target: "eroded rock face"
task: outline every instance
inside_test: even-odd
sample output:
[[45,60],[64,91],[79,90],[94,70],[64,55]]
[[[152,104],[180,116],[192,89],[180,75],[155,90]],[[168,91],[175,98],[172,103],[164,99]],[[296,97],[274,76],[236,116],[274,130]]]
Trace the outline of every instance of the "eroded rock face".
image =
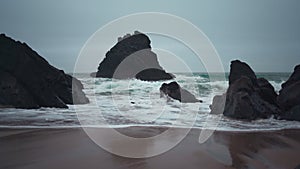
[[252,80],[245,76],[243,76],[237,80],[232,84],[228,87],[226,98],[226,102],[223,114],[229,117],[238,119],[253,120],[260,118],[268,118],[272,115],[278,115],[280,112],[279,108],[263,99],[263,97],[261,97],[262,93],[260,92],[260,88],[255,87],[258,85],[253,84]]
[[276,92],[275,91],[274,87],[268,82],[269,81],[263,78],[258,78],[256,82],[257,82],[258,86],[258,88],[259,92],[258,92],[261,98],[269,103],[277,106],[278,108],[277,96],[278,96]]
[[[61,70],[59,70],[52,66],[43,58],[30,48],[27,44],[16,41],[2,34],[0,36],[0,80],[1,78],[0,87],[0,107],[30,108],[49,107],[67,108],[67,104],[84,104],[89,102],[82,90],[83,86],[81,82],[71,76],[66,74]],[[73,85],[74,99],[72,96],[72,81]]]
[[123,79],[136,78],[141,80],[150,81],[166,80],[173,79],[174,76],[168,73],[159,65],[156,54],[151,51],[150,39],[146,35],[136,31],[133,35],[128,34],[121,38],[119,38],[117,44],[110,49],[106,54],[106,56],[103,61],[99,65],[97,73],[92,75],[97,77]]
[[223,115],[233,118],[238,119],[252,120],[260,118],[268,118],[272,115],[278,116],[281,112],[278,106],[276,99],[277,95],[272,86],[265,78],[257,79],[255,74],[253,70],[245,62],[237,61],[232,61],[231,66],[229,78],[229,87],[226,93],[226,101],[224,110]]
[[178,83],[174,81],[168,84],[164,82],[160,88],[161,98],[164,95],[168,97],[170,97],[183,103],[191,103],[202,102],[202,100],[198,100],[194,95],[185,89],[182,88]]
[[279,92],[278,101],[280,107],[283,111],[282,115],[281,116],[282,119],[291,120],[296,120],[300,121],[300,65],[299,65],[294,68],[294,72],[292,74],[286,82],[282,84],[282,88]]

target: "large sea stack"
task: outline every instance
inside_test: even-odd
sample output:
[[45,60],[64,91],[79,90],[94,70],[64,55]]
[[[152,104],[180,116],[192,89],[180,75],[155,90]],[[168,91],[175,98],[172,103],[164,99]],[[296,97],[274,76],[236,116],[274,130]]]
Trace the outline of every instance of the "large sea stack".
[[175,77],[171,74],[167,73],[158,63],[157,55],[153,52],[151,50],[150,40],[149,37],[142,33],[135,31],[133,35],[128,34],[123,37],[119,37],[116,45],[115,45],[107,52],[105,57],[102,62],[101,62],[95,75],[97,77],[107,78],[124,79],[136,78],[141,80],[150,81],[168,80]]
[[226,93],[226,100],[223,115],[233,118],[238,119],[252,120],[262,118],[268,118],[272,115],[277,116],[281,114],[281,110],[280,110],[276,99],[277,95],[272,85],[265,79],[261,78],[257,78],[253,70],[246,63],[236,60],[231,62],[230,72],[229,79],[229,87]]
[[67,104],[84,104],[89,102],[82,90],[83,86],[81,82],[71,76],[64,73],[65,72],[52,66],[36,52],[30,48],[27,44],[16,41],[2,34],[0,36],[0,107],[27,108],[53,107],[62,108],[67,108]]

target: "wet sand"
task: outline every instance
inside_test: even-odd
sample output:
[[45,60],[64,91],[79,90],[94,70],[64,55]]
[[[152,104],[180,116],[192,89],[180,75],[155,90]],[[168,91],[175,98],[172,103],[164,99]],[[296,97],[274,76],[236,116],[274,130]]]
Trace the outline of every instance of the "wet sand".
[[[104,150],[94,143],[81,128],[74,128],[70,129],[0,129],[0,168],[13,169],[17,168],[26,169],[80,169],[84,168],[93,169],[158,169],[162,168],[179,169],[236,169],[245,168],[258,169],[262,168],[283,169],[293,169],[300,165],[300,130],[291,130],[250,132],[216,131],[204,144],[199,144],[198,140],[200,131],[199,129],[193,129],[182,142],[169,151],[155,157],[139,159],[127,158],[114,155]],[[166,129],[151,127],[132,127],[119,129],[119,131],[128,135],[142,138],[156,135]],[[141,151],[149,150],[155,144],[150,144],[144,147],[132,146],[124,142],[123,146],[129,149],[141,149]],[[175,133],[180,131],[182,129],[174,129]],[[109,129],[100,129],[106,131]],[[168,139],[164,142],[168,143]]]

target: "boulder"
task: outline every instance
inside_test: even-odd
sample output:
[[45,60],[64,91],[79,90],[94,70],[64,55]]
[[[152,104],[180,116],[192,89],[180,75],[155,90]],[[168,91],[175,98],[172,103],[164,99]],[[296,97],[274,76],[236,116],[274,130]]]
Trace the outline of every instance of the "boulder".
[[225,116],[237,119],[254,120],[260,118],[268,118],[273,115],[278,116],[281,112],[278,106],[276,99],[277,95],[272,85],[265,79],[257,79],[255,74],[253,70],[246,63],[236,60],[231,63],[229,79],[229,87],[226,93],[226,99],[224,111],[223,113]]
[[212,105],[209,106],[210,110],[211,109],[210,113],[213,114],[221,114],[225,111],[224,110],[226,99],[226,93],[225,93],[221,95],[218,95],[214,96],[213,100]]
[[295,67],[294,71],[286,82],[282,84],[282,89],[279,91],[279,95],[277,99],[280,107],[283,111],[280,118],[282,119],[291,120],[296,120],[300,121],[300,107],[299,109],[300,103],[300,65],[299,65]]
[[125,79],[136,78],[142,80],[148,81],[169,80],[174,78],[174,76],[166,72],[159,64],[157,57],[155,53],[151,51],[151,42],[148,36],[137,31],[132,35],[128,34],[123,37],[118,38],[118,42],[107,52],[105,57],[99,65],[97,73],[92,75],[99,77],[106,78]]
[[174,81],[168,84],[166,83],[161,84],[160,91],[161,97],[165,95],[166,96],[174,99],[179,101],[183,103],[190,103],[203,102],[202,100],[198,100],[194,95],[185,89],[184,89],[176,82]]
[[67,108],[67,104],[84,104],[89,102],[82,90],[83,86],[81,82],[71,76],[64,73],[64,71],[57,69],[49,64],[49,63],[36,52],[30,48],[27,44],[16,41],[2,34],[0,36],[0,94],[1,94],[0,101],[0,107],[30,108],[49,107]]

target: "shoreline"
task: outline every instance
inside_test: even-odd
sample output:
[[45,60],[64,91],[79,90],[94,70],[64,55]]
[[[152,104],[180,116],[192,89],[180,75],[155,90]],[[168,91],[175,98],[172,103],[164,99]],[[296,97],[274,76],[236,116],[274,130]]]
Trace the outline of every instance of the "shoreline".
[[92,128],[99,129],[117,129],[136,128],[157,128],[176,129],[181,129],[200,130],[213,130],[219,132],[232,132],[243,133],[262,132],[274,132],[286,130],[300,130],[300,127],[296,127],[278,128],[258,129],[220,129],[216,128],[216,129],[209,128],[193,127],[175,126],[170,126],[150,125],[125,125],[105,126],[1,126],[0,124],[0,131],[4,129],[11,130],[27,130],[34,129],[32,130],[39,129],[46,129],[44,130],[51,129],[80,129],[87,128],[94,129]]
[[[175,169],[184,168],[195,169],[201,167],[207,169],[212,169],[216,168],[221,169],[250,168],[280,168],[293,169],[300,165],[300,129],[288,129],[277,131],[253,132],[215,131],[213,134],[205,143],[199,144],[198,139],[201,130],[197,129],[192,129],[184,139],[176,146],[170,150],[160,155],[149,158],[136,159],[121,157],[110,153],[104,150],[94,143],[81,128],[49,129],[10,129],[0,128],[0,153],[1,157],[0,162],[0,168],[28,168],[32,169],[39,168],[71,168],[75,169],[80,168],[105,168],[134,169],[171,168]],[[151,127],[131,127],[127,128],[120,128],[121,132],[127,135],[134,135],[141,138],[156,135],[163,131],[163,128]],[[128,147],[134,149],[142,148],[146,150],[155,144],[151,144],[144,147]],[[122,147],[130,146],[125,141]],[[107,138],[108,143],[113,141]],[[181,130],[174,128],[175,132]],[[168,143],[170,140],[164,140]]]

